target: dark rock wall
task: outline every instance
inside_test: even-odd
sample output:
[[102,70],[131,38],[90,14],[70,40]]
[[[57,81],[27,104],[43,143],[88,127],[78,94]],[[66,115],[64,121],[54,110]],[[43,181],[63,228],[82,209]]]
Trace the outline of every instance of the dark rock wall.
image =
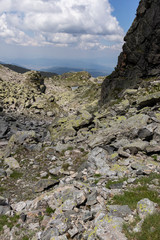
[[137,82],[137,80],[141,78],[145,78],[154,76],[158,76],[160,73],[160,0],[141,0],[138,7],[136,17],[126,35],[124,39],[125,43],[123,46],[123,50],[118,59],[118,63],[116,68],[114,72],[106,79],[102,85],[102,90],[101,101],[104,102],[107,100],[110,95],[110,91],[116,88],[122,89],[126,86],[132,85]]

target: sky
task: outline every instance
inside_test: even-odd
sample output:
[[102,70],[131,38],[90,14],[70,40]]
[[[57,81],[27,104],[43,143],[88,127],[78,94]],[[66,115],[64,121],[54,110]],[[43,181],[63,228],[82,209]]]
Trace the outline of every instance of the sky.
[[134,19],[139,2],[139,0],[54,0],[0,0],[0,61],[4,61],[8,63],[13,63],[13,61],[22,65],[29,65],[29,61],[36,67],[41,65],[50,64],[44,59],[55,59],[64,60],[72,62],[76,60],[98,64],[106,66],[113,67],[116,65],[118,55],[121,51],[123,43],[123,39],[126,33]]

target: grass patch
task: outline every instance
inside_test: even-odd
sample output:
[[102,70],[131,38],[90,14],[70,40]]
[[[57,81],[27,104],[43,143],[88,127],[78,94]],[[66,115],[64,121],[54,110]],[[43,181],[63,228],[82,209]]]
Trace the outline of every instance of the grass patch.
[[152,173],[148,176],[146,176],[138,179],[134,182],[135,184],[140,183],[144,185],[148,184],[153,180],[155,179],[159,179],[160,181],[160,174]]
[[45,216],[39,215],[38,218],[39,222],[43,221],[44,217]]
[[18,179],[22,177],[23,175],[24,174],[17,171],[15,171],[9,176],[14,179]]
[[68,150],[71,151],[74,149],[72,146],[69,146],[66,151]]
[[19,217],[20,216],[16,215],[12,217],[9,217],[5,215],[0,215],[0,232],[3,231],[3,228],[6,224],[8,228],[12,229],[12,228],[17,222],[19,218]]
[[84,150],[82,157],[86,157],[87,156],[89,152],[87,151],[86,153]]
[[94,177],[98,179],[95,179],[94,183],[97,184],[98,183],[100,179],[99,178],[103,175],[99,174],[95,174]]
[[66,151],[68,150],[64,149],[60,152],[60,156],[63,157],[64,156]]
[[6,189],[7,188],[1,187],[0,188],[0,193],[3,193]]
[[136,220],[133,224],[132,222],[132,226],[127,224],[124,225],[124,232],[128,240],[159,240],[160,238],[160,214],[152,214],[154,215],[149,215],[144,221],[142,225],[141,232],[137,233],[133,233],[132,231],[133,227],[137,224],[138,221]]
[[50,175],[52,179],[57,180],[58,180],[62,177],[64,176],[62,175],[57,175],[59,176],[53,175],[52,174]]
[[157,155],[153,155],[151,156],[155,162],[156,160],[157,162]]
[[125,177],[123,178],[121,178],[117,180],[108,180],[107,185],[106,183],[106,188],[110,188],[111,185],[115,184],[122,183],[128,179]]
[[93,176],[99,178],[103,175],[100,174],[96,174]]
[[85,150],[84,148],[79,148],[79,149],[82,153],[86,151]]
[[29,237],[27,236],[25,236],[21,239],[24,240],[29,240]]
[[139,186],[131,190],[126,191],[121,195],[115,195],[112,199],[112,204],[124,205],[128,205],[131,209],[135,209],[137,205],[137,202],[144,198],[147,198],[154,202],[158,203],[160,206],[160,199],[158,193],[159,192],[149,190],[147,187],[148,186]]
[[50,207],[48,206],[46,209],[46,214],[49,216],[53,213],[55,212],[55,208],[54,210]]
[[[155,190],[150,190],[147,185],[151,183],[152,180],[156,179],[160,179],[160,174],[153,173],[148,176],[142,177],[136,180],[133,185],[132,188],[128,188],[124,193],[120,195],[116,195],[110,200],[110,204],[128,205],[131,209],[135,209],[137,205],[137,202],[144,198],[147,198],[156,203],[158,203],[159,206],[160,204],[160,199],[157,191]],[[115,181],[109,180],[105,187],[109,188],[112,184],[119,183],[120,183],[126,180],[126,178],[124,178],[117,181]]]
[[94,184],[97,184],[99,181],[99,179],[95,179]]
[[62,166],[62,167],[66,172],[68,170],[69,166],[69,164],[68,163],[64,163]]

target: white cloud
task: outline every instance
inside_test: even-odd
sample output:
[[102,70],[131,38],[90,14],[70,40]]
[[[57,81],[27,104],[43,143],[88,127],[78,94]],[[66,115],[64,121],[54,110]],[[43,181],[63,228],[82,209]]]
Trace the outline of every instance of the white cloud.
[[0,11],[0,37],[2,37],[8,42],[12,42],[25,45],[41,45],[52,44],[58,46],[66,46],[71,45],[85,49],[92,48],[98,48],[103,49],[109,47],[108,42],[114,42],[113,46],[118,43],[122,43],[122,39],[124,33],[116,18],[112,16],[112,9],[108,0],[51,0],[1,0]]
[[11,2],[13,1],[9,0],[1,0],[0,3],[0,13],[7,12],[5,11],[10,11],[11,9]]
[[10,29],[9,29],[6,19],[6,15],[4,14],[3,13],[0,17],[0,36],[6,38],[14,36],[14,31],[13,31]]

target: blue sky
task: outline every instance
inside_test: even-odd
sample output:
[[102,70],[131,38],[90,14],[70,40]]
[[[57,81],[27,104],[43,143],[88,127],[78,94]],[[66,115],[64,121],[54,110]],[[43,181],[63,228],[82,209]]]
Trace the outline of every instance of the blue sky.
[[123,28],[125,32],[127,32],[132,23],[135,16],[137,7],[138,7],[139,1],[140,0],[109,0],[109,1],[114,9],[113,14],[116,17],[120,24]]
[[[135,16],[139,1],[137,0],[51,0],[1,0],[0,11],[0,50],[1,54],[0,61],[4,61],[10,63],[16,63],[30,67],[50,67],[52,64],[52,59],[57,59],[57,65],[60,60],[76,64],[76,60],[83,62],[84,60],[84,64],[98,64],[114,68],[117,62],[117,58],[121,50],[123,42],[123,38],[130,26]],[[50,62],[45,60],[50,58]]]

